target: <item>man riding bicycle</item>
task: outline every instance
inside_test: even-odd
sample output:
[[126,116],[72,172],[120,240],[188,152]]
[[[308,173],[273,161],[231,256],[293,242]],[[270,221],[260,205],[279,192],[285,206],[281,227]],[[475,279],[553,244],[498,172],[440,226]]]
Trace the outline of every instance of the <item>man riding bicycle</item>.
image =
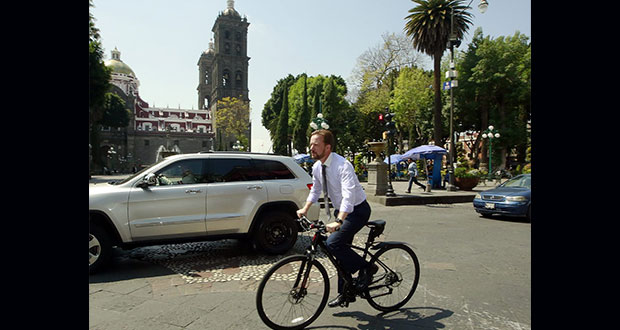
[[[340,264],[342,268],[351,274],[359,271],[357,283],[360,289],[367,287],[372,279],[372,275],[377,272],[377,266],[371,265],[346,244],[352,244],[354,235],[364,227],[370,218],[371,210],[370,206],[366,200],[366,195],[358,180],[351,163],[340,155],[332,151],[335,144],[333,134],[328,130],[317,130],[312,133],[310,141],[310,149],[311,157],[318,161],[313,165],[312,174],[313,184],[306,202],[305,206],[297,211],[298,216],[306,215],[311,205],[318,201],[321,191],[323,191],[326,205],[326,212],[331,220],[328,197],[332,200],[335,210],[336,221],[326,225],[327,232],[332,233],[326,241],[326,246]],[[338,296],[328,303],[328,307],[334,307],[355,301],[355,297],[344,297],[344,281],[339,275],[338,282]]]

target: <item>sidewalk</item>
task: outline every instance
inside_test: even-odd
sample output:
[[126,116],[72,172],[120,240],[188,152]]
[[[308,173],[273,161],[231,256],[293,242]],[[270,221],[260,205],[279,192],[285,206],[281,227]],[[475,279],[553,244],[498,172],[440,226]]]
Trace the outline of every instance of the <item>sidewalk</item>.
[[[434,188],[430,192],[426,192],[414,183],[412,184],[411,193],[406,193],[408,186],[408,181],[392,181],[392,186],[396,195],[393,197],[371,195],[367,193],[367,200],[387,206],[408,205],[435,204],[444,204],[472,202],[477,193],[493,188],[497,185],[495,181],[487,181],[486,185],[481,182],[471,191],[464,191],[460,190],[452,191],[447,191],[446,189]],[[368,182],[361,182],[362,185],[367,192]],[[425,184],[423,181],[419,183]]]

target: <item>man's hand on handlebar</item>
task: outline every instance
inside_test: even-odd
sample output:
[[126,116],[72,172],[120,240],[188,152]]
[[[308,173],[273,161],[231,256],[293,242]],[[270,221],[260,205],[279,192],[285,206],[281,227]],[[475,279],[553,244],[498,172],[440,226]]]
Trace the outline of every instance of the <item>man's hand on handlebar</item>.
[[341,225],[339,222],[332,222],[326,225],[326,230],[331,233],[339,230]]
[[298,222],[303,226],[304,230],[308,230],[314,228],[321,228],[323,232],[327,232],[331,233],[339,230],[342,225],[338,222],[332,222],[326,225],[320,220],[314,221],[310,221],[302,211],[303,210],[298,210],[297,212],[298,218]]

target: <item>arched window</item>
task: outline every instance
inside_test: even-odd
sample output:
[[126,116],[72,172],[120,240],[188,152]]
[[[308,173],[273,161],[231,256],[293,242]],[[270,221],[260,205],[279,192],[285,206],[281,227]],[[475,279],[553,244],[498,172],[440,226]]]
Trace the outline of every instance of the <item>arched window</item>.
[[223,72],[222,80],[222,84],[224,88],[230,87],[230,71],[227,69],[226,68]]
[[235,87],[240,88],[244,87],[243,86],[242,79],[242,72],[240,71],[236,71],[235,76]]

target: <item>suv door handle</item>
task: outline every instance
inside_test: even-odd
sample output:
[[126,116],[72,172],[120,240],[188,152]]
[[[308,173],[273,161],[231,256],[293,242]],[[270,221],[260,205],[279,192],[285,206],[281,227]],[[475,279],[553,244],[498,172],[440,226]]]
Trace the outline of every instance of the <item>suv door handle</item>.
[[202,191],[199,189],[188,189],[184,192],[186,193],[191,194],[201,193]]
[[253,186],[248,186],[247,189],[250,190],[258,190],[263,189],[263,187],[259,185],[251,185]]

